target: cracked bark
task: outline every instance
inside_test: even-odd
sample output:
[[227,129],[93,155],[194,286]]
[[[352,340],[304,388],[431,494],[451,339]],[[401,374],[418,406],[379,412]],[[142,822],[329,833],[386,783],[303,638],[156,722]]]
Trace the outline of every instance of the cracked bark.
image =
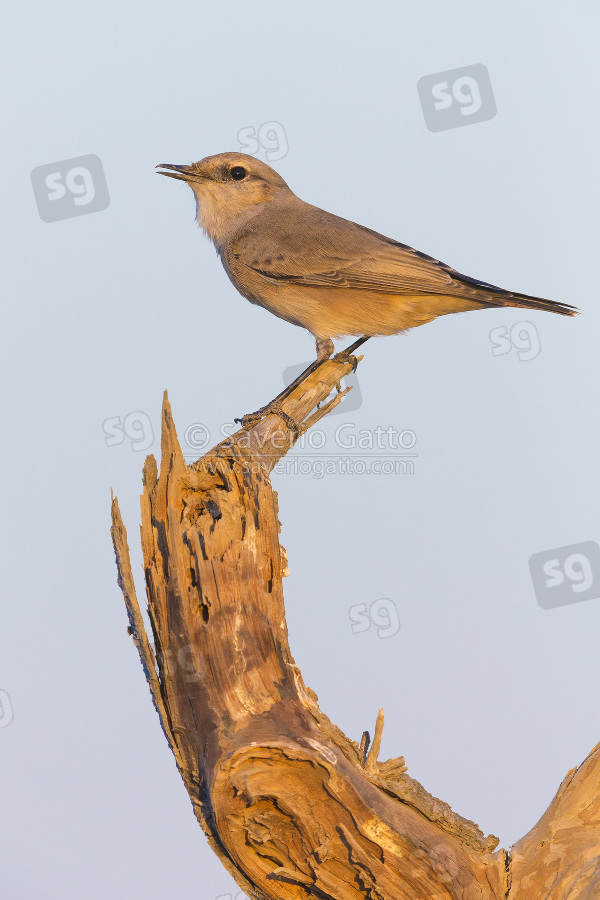
[[[383,713],[378,714],[373,743],[365,732],[360,744],[347,738],[319,708],[315,693],[306,687],[289,650],[282,586],[288,562],[280,543],[277,499],[268,474],[295,441],[279,417],[269,416],[247,431],[241,430],[192,465],[184,463],[166,394],[162,412],[161,467],[149,456],[144,467],[141,533],[149,617],[156,653],[151,647],[136,596],[125,529],[116,498],[112,505],[112,535],[129,624],[160,720],[198,819],[215,853],[248,896],[257,900],[313,898],[324,900],[567,900],[600,897],[600,745],[564,781],[542,820],[507,854],[494,838],[435,798],[407,774],[403,757],[378,761]],[[324,402],[341,378],[350,371],[350,363],[333,358],[306,378],[282,406],[306,430],[340,401],[342,394]]]

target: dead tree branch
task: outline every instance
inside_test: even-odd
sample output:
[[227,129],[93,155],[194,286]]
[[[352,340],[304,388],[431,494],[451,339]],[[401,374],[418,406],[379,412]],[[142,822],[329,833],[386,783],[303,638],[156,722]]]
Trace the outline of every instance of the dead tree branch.
[[[149,616],[155,650],[148,639],[134,588],[126,533],[115,498],[112,507],[114,548],[132,635],[140,655],[153,700],[197,816],[211,846],[242,889],[255,900],[294,898],[397,900],[585,900],[600,896],[600,748],[596,748],[580,768],[568,775],[544,817],[510,854],[496,848],[498,841],[436,799],[407,774],[403,758],[378,761],[384,712],[379,711],[372,744],[366,732],[360,744],[347,738],[319,708],[316,695],[304,683],[289,649],[282,588],[287,562],[280,544],[277,498],[268,474],[294,443],[293,431],[275,414],[223,442],[191,466],[184,463],[166,394],[162,414],[162,454],[160,472],[152,455],[144,465],[141,535]],[[333,358],[307,377],[282,407],[305,431],[337,404],[342,395],[326,400],[352,365],[343,358]]]

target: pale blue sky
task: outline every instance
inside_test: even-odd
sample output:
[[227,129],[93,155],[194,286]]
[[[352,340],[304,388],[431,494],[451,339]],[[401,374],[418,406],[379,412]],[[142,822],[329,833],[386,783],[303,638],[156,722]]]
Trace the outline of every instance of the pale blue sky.
[[[161,392],[167,387],[180,435],[197,422],[218,439],[220,427],[279,392],[283,369],[312,359],[312,338],[239,298],[194,222],[193,196],[186,187],[153,174],[157,162],[185,163],[238,147],[238,131],[273,120],[284,126],[290,151],[274,165],[300,197],[432,254],[467,274],[501,286],[578,305],[584,314],[574,319],[512,309],[451,316],[402,336],[369,342],[359,371],[362,405],[323,424],[326,446],[311,455],[338,454],[334,431],[410,430],[416,435],[414,475],[274,475],[291,575],[284,584],[292,652],[327,715],[354,739],[373,727],[379,706],[387,712],[381,757],[404,754],[412,776],[507,845],[521,837],[542,814],[568,769],[579,763],[600,738],[598,710],[600,598],[545,611],[537,603],[528,566],[531,554],[599,539],[597,454],[599,126],[598,6],[594,3],[344,2],[288,4],[102,3],[13,4],[4,10],[2,36],[4,157],[0,179],[2,206],[3,601],[0,634],[0,690],[8,692],[15,719],[0,731],[2,894],[7,900],[211,900],[238,890],[207,845],[166,745],[127,628],[109,537],[110,487],[119,495],[137,571],[141,469],[146,451],[157,453]],[[479,63],[487,66],[498,111],[494,119],[436,133],[427,130],[416,89],[419,78]],[[39,218],[29,174],[35,167],[92,154],[101,159],[110,197],[108,209],[49,223]],[[383,598],[394,604],[401,628],[389,638],[379,638],[376,625],[353,634],[349,609]],[[530,321],[541,352],[520,362],[516,348],[494,357],[491,330]],[[143,429],[147,449],[135,453],[129,439],[107,447],[102,422],[126,420]]]

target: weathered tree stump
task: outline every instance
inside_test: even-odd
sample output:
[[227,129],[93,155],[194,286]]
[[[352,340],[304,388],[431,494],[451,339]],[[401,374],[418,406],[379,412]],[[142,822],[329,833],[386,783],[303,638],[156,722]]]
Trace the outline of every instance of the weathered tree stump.
[[[288,562],[280,544],[277,499],[268,474],[295,441],[286,422],[274,415],[224,441],[191,466],[184,463],[166,394],[162,414],[162,455],[160,473],[152,455],[145,462],[141,535],[149,613],[156,653],[150,644],[136,597],[125,530],[115,498],[112,505],[113,533],[119,584],[124,592],[130,626],[160,719],[200,823],[211,846],[241,888],[252,898],[315,898],[337,900],[581,900],[600,897],[600,744],[578,769],[569,772],[544,817],[510,852],[496,849],[498,841],[436,799],[407,774],[403,758],[378,761],[383,715],[380,710],[372,745],[366,732],[360,743],[348,739],[319,709],[316,695],[305,685],[289,650],[282,586]],[[352,366],[343,357],[330,360],[308,377],[283,404],[283,409],[306,430],[341,400],[341,393],[317,409]]]

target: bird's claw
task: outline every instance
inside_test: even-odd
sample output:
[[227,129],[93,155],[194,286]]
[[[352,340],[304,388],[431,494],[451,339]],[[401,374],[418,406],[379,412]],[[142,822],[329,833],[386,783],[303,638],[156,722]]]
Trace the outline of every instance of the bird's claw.
[[338,362],[347,363],[352,364],[352,373],[356,372],[357,367],[358,363],[358,358],[347,350],[343,350],[335,355],[334,360]]
[[241,418],[235,418],[233,422],[241,424],[242,428],[246,429],[252,426],[268,415],[276,415],[281,418],[293,434],[295,441],[299,436],[300,431],[298,425],[292,417],[283,410],[282,406],[278,403],[272,403],[252,413],[247,414]]
[[234,418],[234,423],[239,424],[246,429],[250,427],[260,421],[262,417],[262,411],[258,411],[253,413],[247,414],[239,418]]

